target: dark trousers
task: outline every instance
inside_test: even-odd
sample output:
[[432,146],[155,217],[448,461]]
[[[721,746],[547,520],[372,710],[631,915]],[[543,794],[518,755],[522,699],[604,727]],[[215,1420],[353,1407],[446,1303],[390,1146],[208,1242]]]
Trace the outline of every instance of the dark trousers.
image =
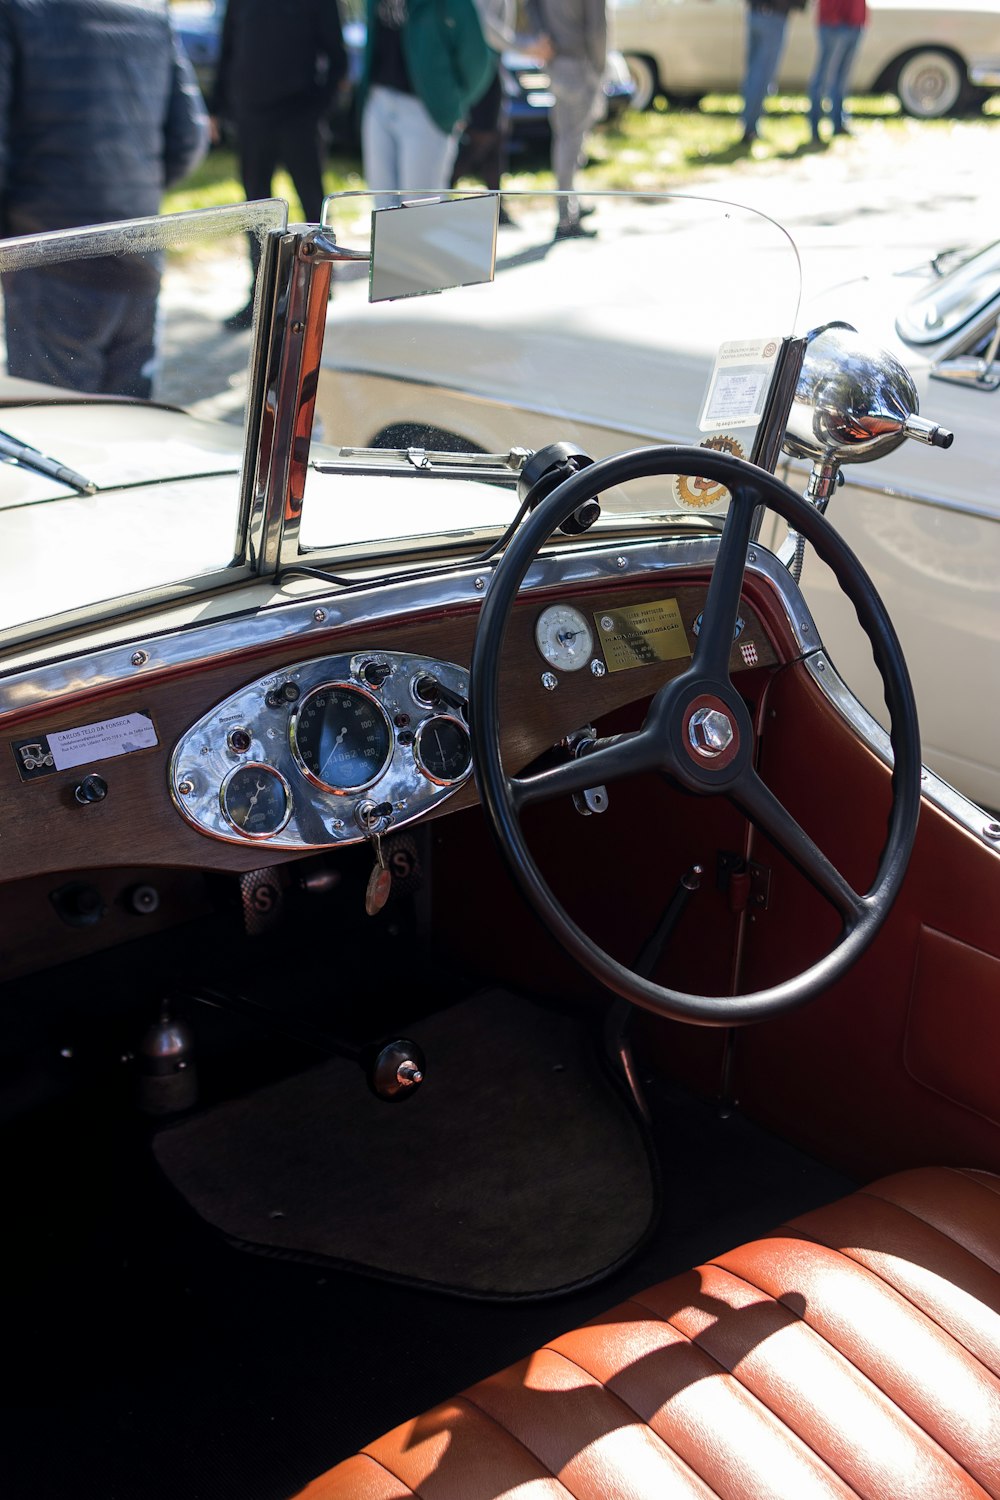
[[83,284],[59,275],[59,267],[18,270],[2,276],[8,373],[13,376],[92,394],[112,394],[148,400],[151,394],[156,363],[156,327],[158,279],[153,273],[145,279],[145,285],[117,286],[114,263],[109,264],[106,283],[99,285],[96,272],[100,262],[90,263],[95,273],[92,284]]
[[507,146],[506,122],[502,109],[502,88],[498,70],[485,93],[470,111],[459,149],[452,180],[453,186],[461,176],[479,178],[490,191],[500,191],[502,173],[506,170]]
[[[313,112],[278,117],[245,116],[236,121],[240,170],[246,199],[250,201],[271,197],[273,179],[279,167],[285,167],[301,202],[305,221],[319,223],[324,195],[322,172],[325,148],[325,139],[321,123]],[[260,251],[258,242],[251,236],[250,253],[254,276],[259,263]]]

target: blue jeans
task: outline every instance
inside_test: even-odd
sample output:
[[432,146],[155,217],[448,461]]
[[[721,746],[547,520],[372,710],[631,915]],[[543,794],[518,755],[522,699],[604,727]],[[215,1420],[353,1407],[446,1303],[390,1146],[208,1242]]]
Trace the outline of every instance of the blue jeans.
[[413,95],[374,84],[369,90],[362,113],[362,151],[364,175],[369,189],[376,196],[376,207],[392,207],[398,200],[391,195],[394,191],[441,190],[449,187],[459,141],[458,133],[447,134],[437,126],[420,100]]
[[148,400],[157,366],[157,324],[158,274],[148,270],[131,285],[115,286],[121,263],[90,261],[93,275],[87,284],[60,275],[60,266],[13,271],[2,276],[8,374],[89,394],[112,394]]
[[825,98],[829,100],[831,122],[835,131],[841,131],[844,125],[843,106],[844,94],[851,66],[862,32],[860,27],[843,25],[822,25],[818,27],[818,56],[815,70],[809,86],[810,104],[810,117],[813,133],[817,135]]
[[744,102],[743,120],[746,132],[755,132],[766,96],[777,73],[784,44],[787,15],[777,12],[763,12],[750,9],[747,13],[746,50],[746,64],[743,90]]

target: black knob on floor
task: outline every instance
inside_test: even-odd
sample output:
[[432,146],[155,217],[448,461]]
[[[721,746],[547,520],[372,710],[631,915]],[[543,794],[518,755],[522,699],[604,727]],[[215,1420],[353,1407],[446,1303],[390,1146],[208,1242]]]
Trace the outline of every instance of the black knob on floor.
[[376,1095],[387,1102],[397,1102],[412,1096],[423,1081],[425,1074],[424,1056],[419,1046],[410,1039],[396,1039],[381,1046],[374,1054],[367,1068],[369,1086]]

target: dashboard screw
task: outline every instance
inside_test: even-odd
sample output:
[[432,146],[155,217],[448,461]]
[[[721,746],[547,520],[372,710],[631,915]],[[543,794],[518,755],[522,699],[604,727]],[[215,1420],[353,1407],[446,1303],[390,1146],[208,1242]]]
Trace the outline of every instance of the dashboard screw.
[[558,678],[552,672],[544,672],[541,677],[542,686],[548,691],[554,691],[558,686]]
[[187,796],[192,794],[194,790],[193,784],[190,780],[186,779],[178,783],[177,788],[178,795]]
[[616,565],[618,569],[623,570],[628,567],[628,559],[623,555],[616,556]]
[[315,623],[322,623],[326,618],[326,614],[324,610],[317,608],[313,613],[313,619]]
[[477,591],[481,592],[485,590],[486,586],[486,582],[484,578],[480,576],[477,576],[474,581],[474,586]]
[[984,826],[983,831],[984,837],[991,841],[1000,842],[1000,822],[996,821],[990,821]]
[[605,663],[599,659],[595,658],[590,662],[590,668],[592,675],[596,678],[602,678],[606,673],[607,669]]
[[143,666],[148,662],[149,658],[148,652],[139,648],[131,654],[130,661],[132,666],[137,667]]

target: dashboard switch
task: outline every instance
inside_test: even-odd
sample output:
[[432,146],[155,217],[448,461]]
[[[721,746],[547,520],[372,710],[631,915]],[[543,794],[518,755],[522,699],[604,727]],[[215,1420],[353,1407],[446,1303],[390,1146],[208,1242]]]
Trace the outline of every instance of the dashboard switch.
[[89,773],[74,787],[74,798],[79,805],[86,805],[96,803],[104,800],[108,793],[108,785],[104,778],[94,773]]

